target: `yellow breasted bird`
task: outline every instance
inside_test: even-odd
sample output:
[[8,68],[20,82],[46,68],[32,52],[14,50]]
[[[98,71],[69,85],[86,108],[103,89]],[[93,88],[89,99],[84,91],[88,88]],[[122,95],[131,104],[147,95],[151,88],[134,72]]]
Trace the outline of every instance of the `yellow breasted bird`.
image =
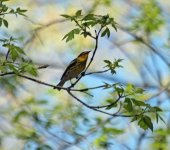
[[[82,52],[78,57],[71,61],[71,62],[66,69],[61,78],[59,84],[58,82],[57,86],[61,86],[62,87],[65,83],[65,82],[74,78],[78,77],[79,74],[85,69],[87,60],[88,59],[88,55],[90,51],[84,51],[86,52]],[[61,88],[56,88],[59,90],[61,90]]]

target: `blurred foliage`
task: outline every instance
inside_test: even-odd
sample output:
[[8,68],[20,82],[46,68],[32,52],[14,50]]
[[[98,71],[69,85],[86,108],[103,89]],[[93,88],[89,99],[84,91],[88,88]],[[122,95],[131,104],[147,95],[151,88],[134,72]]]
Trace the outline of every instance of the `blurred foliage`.
[[167,146],[168,142],[168,137],[170,134],[170,133],[169,129],[165,130],[164,130],[160,128],[161,129],[157,129],[155,132],[154,137],[153,136],[154,142],[152,144],[152,148],[156,150],[163,149],[164,150],[168,150],[168,144]]
[[[64,20],[60,21],[49,21],[51,8],[53,1],[31,1],[27,10],[21,7],[15,6],[19,4],[8,0],[0,0],[0,28],[2,35],[0,40],[2,52],[0,50],[0,109],[0,119],[2,123],[0,126],[0,149],[5,150],[11,145],[16,149],[33,150],[44,150],[67,149],[74,145],[83,149],[88,149],[92,147],[95,149],[115,149],[114,145],[121,145],[121,150],[125,147],[128,149],[135,149],[134,145],[129,142],[133,137],[135,140],[135,144],[143,149],[168,150],[169,144],[169,122],[167,113],[162,105],[169,97],[169,87],[165,86],[166,77],[161,74],[164,67],[158,65],[154,55],[151,62],[147,60],[150,54],[146,54],[143,61],[141,46],[136,56],[135,66],[138,60],[142,62],[140,67],[137,68],[145,84],[135,84],[136,82],[133,71],[131,71],[126,63],[127,58],[131,60],[131,56],[122,59],[122,55],[118,55],[117,59],[113,58],[111,51],[108,52],[108,59],[104,57],[110,45],[107,43],[114,43],[120,34],[120,39],[124,39],[125,35],[120,32],[122,26],[127,27],[128,21],[128,15],[122,14],[126,10],[121,6],[132,8],[136,7],[138,13],[132,14],[135,16],[131,22],[130,30],[141,32],[141,36],[152,35],[159,30],[163,25],[167,23],[163,15],[163,9],[161,3],[155,0],[147,1],[128,1],[124,2],[108,0],[90,1],[89,10],[69,6],[68,13],[63,13],[61,7],[58,12]],[[38,62],[40,56],[43,53],[31,47],[35,53],[36,62],[31,59],[29,50],[25,48],[26,46],[19,40],[17,30],[14,37],[11,29],[13,26],[12,21],[17,22],[17,16],[23,17],[31,22],[31,26],[36,24],[37,28],[30,33],[33,34],[29,37],[28,33],[21,35],[26,44],[33,43],[37,46],[34,40],[38,39],[44,49],[46,49],[46,42],[52,38],[51,33],[45,34],[40,31],[47,28],[59,22],[63,27],[59,28],[57,33],[52,27],[52,31],[56,34],[62,34],[63,39],[66,43],[72,40],[76,41],[75,36],[81,35],[85,40],[88,36],[91,41],[101,39],[97,44],[96,49],[101,46],[103,50],[100,56],[100,62],[105,62],[99,67],[107,70],[101,71],[92,70],[92,74],[101,74],[111,78],[110,82],[101,78],[95,81],[98,85],[102,82],[103,84],[100,89],[95,88],[90,89],[87,80],[83,80],[84,84],[83,88],[78,91],[74,91],[76,96],[85,103],[89,105],[89,108],[82,106],[63,91],[59,92],[48,87],[44,88],[40,88],[41,78],[48,82],[51,73],[47,70],[42,72],[38,71],[40,65],[46,63]],[[125,83],[114,79],[119,76],[118,68],[130,70],[130,76],[124,75],[134,80]],[[143,67],[147,66],[146,70],[159,82],[156,84],[152,84],[151,80],[145,73]],[[40,82],[27,83],[27,79],[21,78],[21,75],[29,75],[27,76]],[[139,139],[135,138],[135,130],[146,132],[146,138],[139,133]],[[25,26],[17,24],[20,31],[26,32],[28,21]],[[148,94],[152,95],[157,87],[157,93],[150,98],[143,100],[143,96]],[[63,37],[64,23],[67,21],[68,32]],[[144,138],[150,142],[144,144],[144,148],[140,143]],[[54,45],[48,44],[49,49],[48,54],[52,51]],[[48,11],[42,13],[42,7],[48,7]],[[165,90],[166,98],[159,97]],[[30,20],[36,15],[37,22]],[[42,25],[40,21],[45,21],[51,22]],[[70,55],[69,47],[65,53]],[[52,60],[46,52],[45,57]],[[37,17],[37,14],[44,16],[41,18]],[[83,46],[80,39],[78,44]],[[116,15],[118,10],[121,16]],[[28,18],[26,12],[31,14]],[[126,13],[132,13],[130,9]],[[29,4],[27,1],[21,3]],[[130,47],[133,50],[138,48]],[[83,0],[83,5],[87,5]],[[58,40],[54,36],[55,42]],[[149,67],[154,62],[152,68]],[[125,19],[121,20],[122,15]],[[151,99],[155,100],[152,104]],[[92,92],[94,89],[98,92]],[[10,141],[6,140],[11,137]],[[69,22],[73,25],[69,26]],[[130,54],[134,53],[130,50]],[[44,78],[40,75],[44,74]],[[89,78],[85,76],[83,79]],[[17,142],[13,141],[13,137]],[[126,138],[125,142],[122,138]],[[77,3],[74,0],[73,4]],[[42,15],[47,14],[47,17]],[[117,20],[121,21],[118,24]],[[76,89],[80,88],[77,85]],[[101,112],[94,112],[97,110]]]
[[152,33],[158,31],[163,24],[164,24],[164,20],[163,15],[161,11],[161,9],[158,3],[154,0],[150,0],[150,1],[145,2],[141,5],[140,10],[140,14],[134,18],[134,22],[133,23],[132,28],[141,32],[142,30],[145,33]]

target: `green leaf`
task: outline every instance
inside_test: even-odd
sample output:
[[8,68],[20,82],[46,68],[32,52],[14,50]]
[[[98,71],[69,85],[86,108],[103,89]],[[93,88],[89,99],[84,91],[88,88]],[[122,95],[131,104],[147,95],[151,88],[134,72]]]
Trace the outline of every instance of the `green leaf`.
[[133,99],[131,99],[133,103],[137,106],[146,106],[148,105],[143,102],[144,101],[139,101],[132,98]]
[[108,27],[106,27],[106,29],[102,32],[101,37],[105,36],[106,34],[108,38],[109,36],[110,38],[110,31]]
[[84,26],[89,28],[91,26],[92,27],[98,23],[95,21],[88,21],[83,23]]
[[110,64],[111,64],[111,61],[107,60],[104,60],[105,63]]
[[2,18],[0,18],[0,28],[2,25]]
[[0,71],[2,72],[6,72],[6,66],[1,66],[0,64]]
[[11,56],[13,61],[15,61],[19,56],[19,55],[15,48],[11,48],[10,51]]
[[145,115],[146,116],[144,116],[139,120],[138,125],[145,130],[149,128],[153,133],[153,125],[151,121],[150,117],[149,117]]
[[67,42],[71,40],[74,39],[74,33],[72,32],[70,32],[64,36],[62,40],[66,39],[66,43]]
[[1,2],[6,2],[10,0],[8,0],[1,0]]
[[162,111],[162,109],[156,106],[154,107],[153,108],[157,111]]
[[94,16],[94,14],[89,14],[85,16],[82,20],[87,21],[92,20],[90,21],[95,21],[96,19]]
[[61,17],[67,18],[67,19],[71,17],[71,16],[64,14],[60,16],[63,16]]
[[117,87],[115,86],[114,88],[116,92],[120,95],[122,95],[124,93],[124,89],[121,87]]
[[8,66],[10,70],[14,71],[17,75],[19,72],[15,66],[14,65],[10,63],[11,64],[6,64],[6,66]]
[[79,34],[80,33],[80,29],[78,28],[77,28],[73,30],[74,34]]
[[143,117],[145,118],[143,118],[145,123],[146,123],[153,133],[153,125],[150,117],[146,116]]
[[115,30],[117,33],[117,28],[115,24],[117,23],[113,23],[111,24],[112,26]]
[[14,9],[12,9],[8,12],[11,13],[15,13]]
[[94,144],[101,147],[106,148],[107,142],[107,138],[105,134],[102,134],[101,136],[94,141]]
[[82,10],[78,10],[75,14],[77,17],[81,16]]
[[37,69],[31,64],[29,65],[27,65],[25,69],[25,71],[34,76],[37,76],[38,72],[37,74]]
[[15,61],[20,55],[20,53],[24,54],[23,50],[20,48],[14,45],[10,45],[9,49],[10,47],[9,51],[10,50],[11,53],[10,53],[12,57],[12,60]]
[[19,53],[24,54],[25,54],[23,50],[24,49],[22,49],[19,47],[15,46],[15,48]]
[[132,93],[133,89],[134,91],[135,86],[132,84],[127,84],[126,87],[126,92],[131,93]]
[[99,20],[98,20],[102,27],[103,25],[103,27],[109,24],[109,22],[107,22],[111,19],[109,19],[109,15],[108,14],[100,17],[102,18]]
[[158,123],[159,118],[159,114],[157,112],[155,113],[156,117],[156,122]]
[[8,9],[9,8],[5,5],[3,5],[2,10],[4,12],[6,12]]
[[37,69],[33,64],[24,62],[24,64],[23,62],[21,66],[20,67],[20,72],[26,72],[34,76],[37,76],[38,74]]
[[65,35],[62,40],[66,39],[66,43],[67,42],[71,40],[74,39],[74,34],[79,34],[80,33],[80,29],[79,28],[75,28],[77,29],[74,29]]
[[145,130],[148,129],[148,125],[146,124],[145,123],[143,119],[143,118],[139,120],[138,123],[138,124],[140,127],[141,128]]
[[134,122],[134,121],[138,120],[138,117],[136,116],[134,116],[130,122]]
[[113,99],[111,98],[107,99],[106,98],[106,102],[111,103],[113,103]]
[[124,104],[125,103],[124,107],[128,112],[132,112],[133,110],[133,108],[132,103],[130,98],[125,98]]
[[3,24],[4,24],[6,28],[8,28],[8,24],[7,20],[3,19]]
[[16,9],[17,12],[22,13],[26,12],[28,10],[21,9],[20,7]]
[[145,89],[140,88],[136,88],[135,91],[135,92],[139,94],[143,94],[144,90]]

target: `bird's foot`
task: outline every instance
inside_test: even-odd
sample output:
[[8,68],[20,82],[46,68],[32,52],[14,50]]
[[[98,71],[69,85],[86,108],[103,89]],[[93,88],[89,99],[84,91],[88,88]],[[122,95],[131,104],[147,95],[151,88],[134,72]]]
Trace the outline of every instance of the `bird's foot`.
[[85,72],[83,72],[82,71],[81,76],[85,76]]

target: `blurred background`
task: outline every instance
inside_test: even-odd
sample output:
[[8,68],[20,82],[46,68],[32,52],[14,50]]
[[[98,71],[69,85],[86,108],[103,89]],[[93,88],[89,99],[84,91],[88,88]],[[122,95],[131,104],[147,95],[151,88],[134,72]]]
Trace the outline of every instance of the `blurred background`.
[[[0,29],[0,38],[8,38],[12,36],[18,39],[17,44],[24,49],[27,56],[38,66],[45,65],[49,65],[49,67],[38,71],[37,79],[54,85],[58,83],[67,65],[84,50],[93,50],[95,45],[94,40],[77,35],[72,41],[67,43],[62,39],[64,35],[74,28],[74,23],[64,19],[60,14],[72,14],[81,9],[84,14],[92,13],[100,15],[104,15],[108,14],[115,19],[118,24],[118,31],[112,30],[110,38],[100,36],[98,48],[95,58],[90,67],[88,72],[103,70],[105,65],[104,60],[124,59],[120,64],[124,67],[117,69],[115,76],[109,73],[95,74],[82,78],[80,82],[76,85],[76,88],[83,88],[101,85],[105,82],[111,83],[115,83],[119,82],[123,85],[130,83],[145,89],[145,94],[140,99],[152,105],[157,105],[163,109],[162,115],[165,122],[154,123],[154,132],[147,130],[140,129],[136,123],[130,123],[131,119],[118,117],[112,118],[106,115],[91,110],[85,107],[70,97],[66,91],[58,91],[46,86],[15,76],[8,76],[0,77],[0,150],[7,150],[15,149],[20,150],[47,150],[51,149],[56,150],[95,150],[99,149],[122,150],[168,150],[170,139],[170,96],[169,92],[170,72],[169,68],[170,64],[170,23],[170,19],[169,15],[170,7],[170,0],[85,0],[47,0],[9,0],[6,4],[12,8],[20,7],[27,10],[26,17],[10,15],[4,17],[9,21],[8,29],[3,26]],[[101,105],[113,94],[108,90],[97,89],[89,92],[93,97],[83,93],[76,92],[74,93],[85,102],[91,105]],[[0,62],[8,51],[1,46],[0,51]],[[69,82],[65,84],[66,87],[71,84]]]

